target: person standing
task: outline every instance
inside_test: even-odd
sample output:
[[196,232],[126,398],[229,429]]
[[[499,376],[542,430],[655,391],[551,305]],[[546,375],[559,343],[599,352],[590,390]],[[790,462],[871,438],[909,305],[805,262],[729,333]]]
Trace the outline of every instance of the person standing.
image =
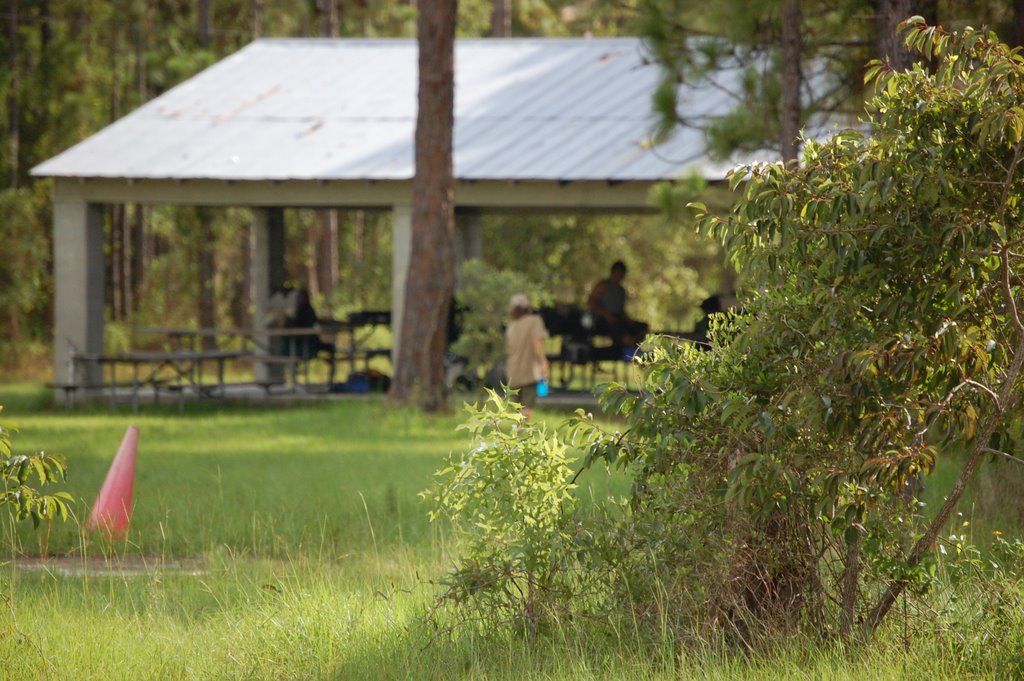
[[511,297],[509,304],[509,315],[511,320],[506,329],[506,370],[510,388],[519,391],[518,401],[522,404],[525,417],[530,418],[537,399],[537,385],[540,380],[548,380],[549,372],[549,365],[543,344],[549,335],[540,316],[534,313],[529,299],[525,294],[517,293]]

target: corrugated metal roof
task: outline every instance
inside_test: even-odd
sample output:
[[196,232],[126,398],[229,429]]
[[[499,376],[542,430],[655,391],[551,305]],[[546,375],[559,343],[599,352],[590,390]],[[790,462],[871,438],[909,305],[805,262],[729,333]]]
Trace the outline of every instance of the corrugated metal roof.
[[[413,176],[416,105],[417,49],[415,40],[259,39],[32,171],[39,176],[157,179],[280,180],[407,180]],[[668,143],[650,149],[649,138],[654,122],[650,101],[660,75],[638,38],[611,39],[502,39],[458,40],[456,50],[455,177],[464,180],[659,180],[697,172],[714,180],[730,165],[707,160],[703,132],[683,127]],[[736,104],[724,88],[710,84],[679,93],[684,115],[692,119],[728,112]],[[739,72],[723,71],[716,75],[718,85],[735,83]]]

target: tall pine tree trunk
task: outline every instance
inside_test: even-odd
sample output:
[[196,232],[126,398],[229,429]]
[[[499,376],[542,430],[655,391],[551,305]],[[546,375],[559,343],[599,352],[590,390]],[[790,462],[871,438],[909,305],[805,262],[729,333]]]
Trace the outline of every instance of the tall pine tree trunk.
[[317,249],[317,259],[318,287],[322,295],[330,300],[339,277],[338,255],[339,251],[338,239],[339,233],[338,211],[334,209],[320,210],[320,242]]
[[[130,251],[130,259],[128,263],[127,290],[127,298],[126,302],[129,314],[134,313],[140,304],[141,290],[148,262],[146,256],[147,242],[145,234],[146,226],[146,209],[140,204],[133,204],[132,209],[132,218],[127,221],[128,234],[126,242]],[[147,36],[151,35],[152,21],[148,3],[143,5],[137,19],[138,23],[132,29],[132,39],[134,50],[135,84],[138,102],[147,102],[150,98],[146,64]]]
[[[202,328],[212,328],[216,326],[216,302],[214,249],[215,245],[215,236],[213,228],[213,217],[210,209],[206,207],[201,207],[196,210],[198,226],[197,257],[199,290],[198,295],[198,325]],[[215,345],[215,339],[210,336],[204,336],[202,345],[204,349],[212,349]]]
[[133,207],[133,218],[131,222],[131,265],[129,289],[130,294],[129,307],[132,312],[136,311],[139,305],[140,293],[145,271],[145,260],[144,256],[145,246],[145,207],[136,203]]
[[[919,0],[914,13],[921,15],[929,25],[939,25],[939,13],[938,0]],[[1015,4],[1024,4],[1024,0],[1014,0]]]
[[320,13],[321,23],[320,35],[324,37],[335,37],[338,35],[340,26],[340,17],[339,0],[317,0],[318,9]]
[[[214,233],[212,225],[212,214],[208,207],[200,207],[195,210],[198,224],[197,263],[199,288],[198,295],[198,324],[200,328],[212,328],[216,326],[216,292],[215,288]],[[197,36],[199,47],[205,49],[210,48],[211,32],[211,0],[198,0],[198,27]],[[211,336],[202,336],[202,349],[214,349],[216,340]]]
[[876,0],[876,45],[877,57],[883,61],[888,60],[894,70],[901,71],[908,69],[914,63],[914,56],[905,46],[897,32],[897,27],[899,23],[915,13],[913,0]]
[[199,46],[204,49],[209,48],[211,41],[212,20],[211,13],[211,4],[210,0],[198,0],[198,15],[197,38]]
[[[316,274],[316,288],[327,299],[331,298],[338,279],[338,213],[336,209],[323,209],[318,212],[317,220],[319,232],[315,244],[315,260],[313,264]],[[325,37],[336,37],[339,32],[341,15],[338,0],[319,0],[321,15],[321,35]]]
[[249,224],[239,226],[234,246],[236,251],[238,267],[238,274],[231,280],[230,301],[230,307],[231,321],[236,327],[243,328],[250,326],[251,320],[249,306],[251,283],[251,242]]
[[104,237],[106,241],[106,252],[104,265],[105,271],[105,280],[107,284],[104,289],[105,308],[109,311],[112,321],[119,321],[118,316],[117,298],[119,261],[119,249],[118,242],[120,234],[118,227],[118,214],[124,207],[120,204],[110,204],[104,227]]
[[[238,250],[241,274],[232,281],[231,301],[232,319],[236,327],[243,328],[254,326],[254,317],[255,312],[252,308],[256,295],[253,288],[252,267],[256,245],[251,218],[239,226],[236,246]],[[262,37],[264,20],[264,0],[251,0],[252,19],[251,30],[253,40]]]
[[50,7],[50,0],[38,0],[38,8],[40,39],[40,54],[44,56],[49,48],[53,36],[52,25],[52,17]]
[[511,36],[512,5],[511,0],[493,0],[490,35],[491,37],[502,38],[506,38]]
[[126,302],[128,297],[127,292],[128,283],[126,277],[128,270],[127,262],[129,255],[129,248],[126,237],[128,232],[126,206],[122,204],[115,204],[111,206],[110,237],[110,251],[108,257],[111,264],[111,276],[109,288],[111,296],[111,313],[113,321],[124,321],[127,316]]
[[252,22],[252,36],[254,39],[262,36],[263,32],[263,14],[264,0],[251,0]]
[[20,120],[19,97],[20,85],[19,76],[20,72],[18,55],[19,23],[19,17],[18,10],[19,0],[12,0],[9,9],[9,46],[10,90],[8,94],[8,144],[9,178],[8,185],[12,188],[17,188],[19,184],[19,171],[20,137],[19,124]]
[[1024,46],[1024,0],[1013,0],[1013,29],[1011,39],[1011,46]]
[[802,14],[799,0],[784,0],[782,11],[781,40],[781,49],[783,76],[782,104],[780,125],[782,158],[784,162],[794,161],[798,158],[799,150],[798,136],[800,131],[802,107],[801,100],[802,75],[801,70],[802,46]]
[[445,408],[444,353],[447,337],[447,323],[454,283],[454,201],[452,155],[454,85],[454,42],[456,11],[456,0],[435,0],[421,5],[418,23],[419,60],[418,109],[415,148],[416,170],[413,189],[411,250],[396,370],[391,395],[398,402],[416,401],[424,411],[436,411]]
[[358,282],[366,280],[373,257],[368,242],[369,235],[375,235],[377,231],[367,231],[367,216],[364,210],[356,210],[348,213],[346,221],[348,236],[344,242],[347,253],[346,261],[348,266],[343,274],[339,273],[339,277],[348,277],[342,284],[342,289],[351,292],[347,299],[359,309],[368,309],[367,287],[358,285]]

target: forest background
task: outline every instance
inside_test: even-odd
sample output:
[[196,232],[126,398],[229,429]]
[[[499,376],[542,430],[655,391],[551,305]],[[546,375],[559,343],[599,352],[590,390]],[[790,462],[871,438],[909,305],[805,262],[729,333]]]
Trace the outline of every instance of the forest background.
[[[0,151],[0,367],[6,376],[48,373],[53,299],[50,182],[29,177],[33,168],[256,38],[314,36],[367,37],[415,37],[416,0],[9,0],[0,39],[0,105],[4,139]],[[710,149],[722,157],[737,149],[771,149],[792,158],[794,130],[818,112],[859,112],[863,65],[875,56],[898,57],[892,43],[894,24],[914,13],[950,27],[988,25],[1013,44],[1024,42],[1024,0],[929,1],[889,0],[729,0],[715,4],[677,0],[461,0],[457,25],[458,37],[593,36],[641,35],[665,70],[665,86],[652,96],[652,107],[662,118],[656,135],[668,135],[677,125],[699,125],[707,130]],[[701,186],[687,182],[652,197],[662,211],[656,216],[485,214],[483,259],[492,267],[525,273],[546,299],[581,304],[590,285],[620,257],[630,264],[633,314],[660,328],[689,329],[699,316],[699,302],[710,293],[729,292],[733,285],[717,245],[697,237],[680,205]],[[134,205],[109,207],[106,218],[108,343],[125,344],[131,326],[248,326],[250,322],[248,267],[251,248],[248,210]],[[390,298],[390,215],[384,212],[295,210],[287,212],[287,274],[293,284],[308,287],[321,314],[339,316],[353,309],[385,309]],[[733,115],[710,121],[692,121],[675,108],[674,89],[682,82],[699,79],[727,60],[744,62],[749,72]],[[811,63],[826,65],[836,85],[817,100],[808,98],[801,78]]]

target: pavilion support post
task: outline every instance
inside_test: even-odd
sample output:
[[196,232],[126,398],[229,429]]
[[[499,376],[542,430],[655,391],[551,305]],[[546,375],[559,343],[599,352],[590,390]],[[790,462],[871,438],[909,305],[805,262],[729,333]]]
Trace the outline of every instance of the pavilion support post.
[[54,272],[55,280],[54,331],[54,376],[56,384],[76,384],[82,386],[98,386],[102,381],[102,368],[98,361],[75,361],[74,355],[102,354],[104,341],[105,269],[104,254],[104,210],[102,205],[90,203],[79,197],[62,196],[55,191],[54,204]]
[[399,341],[401,337],[401,325],[404,313],[406,284],[411,255],[412,233],[412,212],[410,204],[395,204],[393,208],[392,242],[393,246],[392,269],[392,294],[391,317],[392,344],[391,355],[393,364],[397,360]]
[[[457,277],[463,263],[469,260],[481,258],[483,249],[483,227],[482,213],[479,209],[457,208],[455,214],[455,245],[456,273]],[[457,278],[456,289],[460,288]]]
[[[266,314],[268,301],[275,290],[281,288],[285,282],[285,230],[283,209],[279,207],[253,208],[251,267],[250,279],[253,310],[253,326],[256,331],[267,329]],[[284,379],[284,366],[258,363],[254,367],[255,377],[258,382],[278,382]],[[267,336],[255,338],[256,344],[255,351],[257,355],[269,353],[273,339]]]

